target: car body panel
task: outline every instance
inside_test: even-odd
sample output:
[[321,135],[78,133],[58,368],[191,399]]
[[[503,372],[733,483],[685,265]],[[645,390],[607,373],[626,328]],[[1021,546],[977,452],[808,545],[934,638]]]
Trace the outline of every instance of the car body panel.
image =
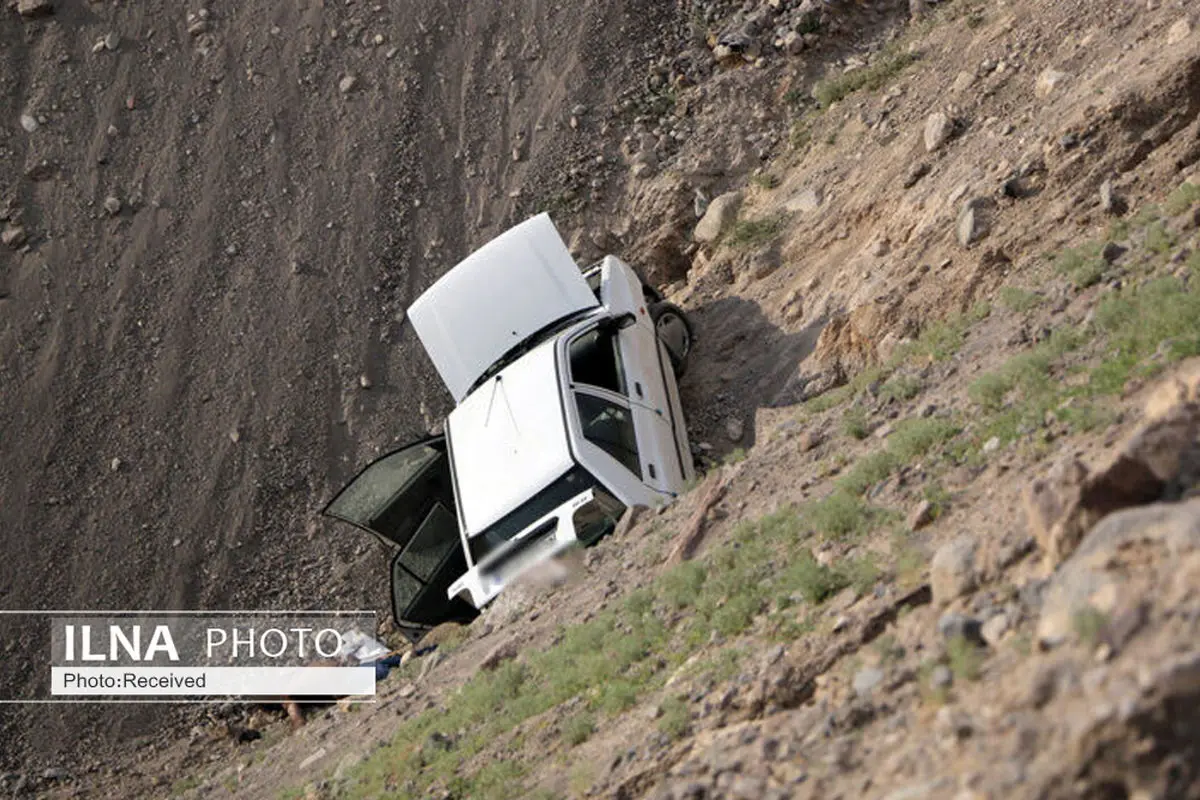
[[[478,378],[504,354],[536,332],[562,318],[599,305],[549,216],[541,213],[500,235],[456,265],[421,295],[406,312],[431,361],[457,404],[462,401]],[[513,287],[515,291],[503,292],[504,287]]]
[[564,420],[555,389],[558,383],[553,339],[526,354],[471,393],[448,416],[448,430],[455,449],[455,474],[460,500],[461,524],[468,537],[477,535],[569,469],[572,463]]

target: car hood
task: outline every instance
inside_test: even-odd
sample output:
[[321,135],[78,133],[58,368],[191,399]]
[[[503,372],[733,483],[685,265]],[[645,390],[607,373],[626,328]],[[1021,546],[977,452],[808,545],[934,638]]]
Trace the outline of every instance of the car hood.
[[501,356],[533,334],[564,317],[599,305],[549,216],[543,213],[503,233],[458,264],[430,287],[408,308],[408,317],[431,360],[456,403],[461,403],[470,387]]
[[554,339],[530,351],[473,391],[450,413],[447,422],[463,527],[469,536],[477,535],[534,496],[574,465],[569,448],[555,359]]

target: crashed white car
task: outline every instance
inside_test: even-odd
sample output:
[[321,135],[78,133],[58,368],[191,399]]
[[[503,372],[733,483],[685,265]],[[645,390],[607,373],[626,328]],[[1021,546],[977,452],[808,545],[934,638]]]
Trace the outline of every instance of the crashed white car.
[[695,476],[676,380],[685,366],[694,336],[684,313],[646,286],[634,269],[612,255],[582,272],[547,215],[541,214],[504,233],[454,267],[414,302],[407,316],[456,404],[446,421],[444,434],[413,443],[374,461],[332,500],[324,512],[368,531],[396,550],[391,569],[393,610],[399,627],[414,641],[438,623],[469,620],[522,573],[576,545],[592,543],[609,532],[629,505],[657,506],[672,501]]

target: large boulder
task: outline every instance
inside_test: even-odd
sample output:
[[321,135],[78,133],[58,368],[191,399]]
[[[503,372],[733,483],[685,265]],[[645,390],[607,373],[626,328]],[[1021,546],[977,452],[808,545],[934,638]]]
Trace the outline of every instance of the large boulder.
[[743,197],[742,193],[736,191],[723,194],[712,200],[693,232],[693,237],[698,243],[709,244],[715,242],[736,222],[738,213],[742,205]]

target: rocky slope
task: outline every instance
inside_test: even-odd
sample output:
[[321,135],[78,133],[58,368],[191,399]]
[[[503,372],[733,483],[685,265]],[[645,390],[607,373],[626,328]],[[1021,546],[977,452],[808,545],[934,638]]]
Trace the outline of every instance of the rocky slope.
[[[43,775],[44,762],[22,762],[21,786],[68,795],[515,797],[1197,797],[1197,662],[1197,370],[1183,358],[1200,354],[1200,298],[1195,294],[1200,194],[1200,35],[1187,4],[952,0],[915,11],[902,2],[692,2],[647,27],[647,8],[618,6],[610,19],[534,6],[530,41],[559,42],[570,69],[524,68],[543,95],[463,81],[448,67],[421,73],[423,91],[385,150],[367,138],[343,156],[377,153],[379,184],[403,197],[324,194],[328,176],[287,172],[310,192],[307,214],[288,205],[292,237],[326,249],[342,273],[276,275],[281,285],[338,279],[336,310],[293,287],[250,311],[227,297],[213,321],[239,331],[273,377],[259,392],[278,392],[303,336],[277,343],[284,312],[362,337],[314,336],[341,356],[286,438],[272,441],[267,425],[236,443],[217,427],[220,452],[237,453],[267,435],[271,467],[314,476],[294,493],[309,500],[395,431],[392,419],[423,376],[400,326],[381,325],[432,276],[389,267],[450,255],[507,220],[548,207],[583,260],[611,249],[641,263],[696,320],[701,342],[683,387],[690,426],[710,471],[701,486],[663,514],[643,514],[583,557],[566,585],[513,591],[468,629],[438,631],[438,649],[381,683],[379,704],[332,708],[294,735],[268,714],[231,709],[176,741],[156,741],[112,764]],[[368,27],[342,23],[307,54],[326,71],[320,108],[365,102],[354,125],[381,125],[396,98],[361,67],[327,61],[348,38],[390,70],[465,63],[479,81],[513,59],[515,26],[480,7],[481,29],[436,31],[389,56]],[[100,283],[114,308],[142,296],[138,313],[160,321],[136,336],[167,338],[160,282],[131,258],[123,282]],[[249,590],[305,571],[258,543],[261,573],[228,555],[230,598],[258,601]],[[378,218],[376,236],[399,249],[380,276],[358,272],[370,231],[336,234]],[[135,227],[124,204],[110,215],[97,184],[90,247]],[[288,514],[301,527],[312,510],[265,495],[249,506],[231,496],[226,513]],[[328,157],[318,131],[296,123],[291,135],[317,136],[307,147],[262,147],[256,161]],[[22,273],[57,241],[48,237],[17,262],[26,292],[58,292],[53,270]],[[472,138],[478,120],[445,98],[523,109]],[[52,190],[61,173],[26,157],[24,198]],[[92,481],[128,478],[138,461],[115,450],[93,467]],[[276,239],[246,235],[231,252],[210,237],[206,269]],[[413,154],[442,151],[445,140],[483,148],[431,167]],[[76,499],[37,511],[67,522],[97,511]],[[228,463],[239,492],[268,468],[256,460]],[[208,212],[241,231],[249,208],[213,203]],[[186,382],[210,387],[214,415],[232,395],[216,390],[219,371]],[[632,53],[627,74],[596,85],[617,52]],[[570,71],[598,95],[580,100],[558,80]],[[165,380],[164,366],[100,381]],[[331,228],[312,229],[312,213],[346,208]],[[29,347],[15,351],[30,364],[67,364]],[[612,36],[570,62],[568,44]],[[74,418],[99,426],[88,403],[75,399]],[[191,399],[171,412],[188,425],[197,418]],[[67,311],[43,295],[47,325]],[[217,164],[229,142],[213,133],[208,142]],[[20,29],[37,46],[54,39],[46,30]],[[386,327],[399,343],[394,351],[374,344]],[[164,536],[139,536],[135,545],[167,548]],[[224,98],[232,73],[204,91]],[[353,437],[327,420],[355,419]],[[317,460],[308,435],[330,443]],[[86,346],[82,333],[53,349]],[[123,499],[150,508],[158,495]]]
[[[7,557],[0,568],[0,590],[7,608],[385,607],[384,555],[369,543],[318,522],[316,512],[361,463],[432,425],[449,401],[402,321],[405,306],[450,265],[523,214],[521,204],[553,191],[568,154],[601,148],[605,112],[639,79],[655,47],[672,40],[674,10],[657,2],[531,3],[512,9],[477,3],[111,3],[6,1],[0,20],[0,298],[0,502]],[[6,706],[4,759],[17,768],[25,751],[49,758],[86,730],[139,732],[158,728],[157,715],[37,712],[26,717]],[[5,697],[22,696],[41,683],[42,630],[7,625],[1,680]]]

